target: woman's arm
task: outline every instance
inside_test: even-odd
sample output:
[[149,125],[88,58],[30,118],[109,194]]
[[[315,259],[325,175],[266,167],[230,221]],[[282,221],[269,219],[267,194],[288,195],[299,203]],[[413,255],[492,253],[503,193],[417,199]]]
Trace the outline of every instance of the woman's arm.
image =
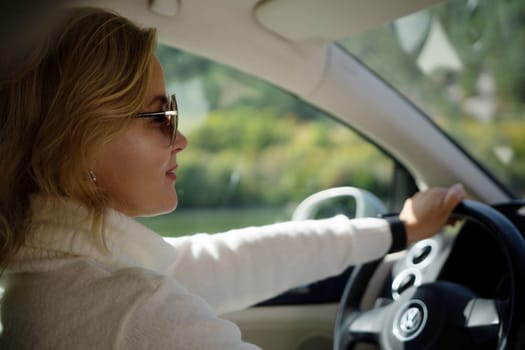
[[[279,223],[265,226],[244,228],[214,235],[203,234],[168,240],[177,248],[178,258],[169,268],[169,274],[173,276],[191,291],[204,298],[220,313],[239,309],[274,296],[290,288],[305,284],[340,273],[348,266],[379,258],[391,250],[393,241],[391,225],[388,221],[377,218],[363,218],[350,220],[342,215],[331,219]],[[445,224],[451,211],[464,197],[464,192],[461,186],[455,186],[449,189],[433,189],[416,195],[407,201],[399,217],[404,222],[407,236],[405,242],[410,243],[433,235]]]

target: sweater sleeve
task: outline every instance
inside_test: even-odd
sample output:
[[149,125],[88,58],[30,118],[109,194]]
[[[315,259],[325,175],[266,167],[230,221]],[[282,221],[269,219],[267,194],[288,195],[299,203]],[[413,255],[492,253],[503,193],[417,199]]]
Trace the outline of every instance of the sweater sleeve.
[[274,296],[288,289],[338,274],[350,265],[372,260],[380,257],[387,252],[391,244],[391,236],[388,222],[382,219],[368,218],[350,220],[342,215],[330,219],[287,222],[259,227],[251,227],[214,235],[201,234],[168,240],[177,250],[177,260],[168,268],[168,272],[192,292],[202,297],[219,313],[238,310]]

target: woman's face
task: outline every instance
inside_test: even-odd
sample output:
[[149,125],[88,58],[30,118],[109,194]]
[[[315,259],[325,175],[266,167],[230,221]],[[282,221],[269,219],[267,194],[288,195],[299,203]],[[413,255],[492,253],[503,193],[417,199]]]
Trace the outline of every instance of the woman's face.
[[[187,140],[183,134],[177,133],[174,144],[169,147],[169,136],[165,127],[155,118],[137,118],[132,121],[129,129],[108,143],[101,145],[94,153],[92,169],[96,176],[96,184],[109,193],[111,207],[129,216],[146,216],[169,212],[176,208],[178,201],[175,189],[177,161],[176,155],[187,147]],[[163,71],[157,58],[153,58],[152,63],[152,74],[143,108],[143,112],[154,112],[161,111],[165,103],[166,95]]]

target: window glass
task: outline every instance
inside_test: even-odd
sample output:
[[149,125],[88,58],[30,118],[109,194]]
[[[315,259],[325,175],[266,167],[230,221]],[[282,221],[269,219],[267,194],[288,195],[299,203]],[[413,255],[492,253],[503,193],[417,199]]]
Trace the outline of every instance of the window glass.
[[525,52],[525,2],[521,0],[454,0],[406,17],[381,27],[344,40],[339,43],[418,105],[442,128],[519,197],[525,197],[525,62],[523,56]]
[[[307,196],[320,190],[338,186],[353,186],[363,188],[377,195],[385,202],[389,202],[394,162],[347,127],[337,122],[295,97],[267,83],[227,67],[170,47],[159,46],[156,53],[164,67],[168,93],[176,93],[180,111],[179,128],[189,139],[189,147],[178,155],[177,181],[176,186],[179,197],[179,208],[173,213],[157,217],[138,219],[162,235],[179,235],[200,232],[219,232],[238,227],[271,223],[290,219],[295,206]],[[344,213],[352,217],[354,208],[351,203],[345,203]]]

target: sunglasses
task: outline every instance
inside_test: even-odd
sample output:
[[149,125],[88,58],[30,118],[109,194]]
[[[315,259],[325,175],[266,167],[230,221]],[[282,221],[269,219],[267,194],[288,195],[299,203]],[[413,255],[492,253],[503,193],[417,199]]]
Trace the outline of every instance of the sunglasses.
[[177,103],[175,95],[167,96],[167,101],[166,110],[159,112],[148,112],[138,113],[133,116],[136,118],[163,118],[165,125],[169,131],[169,135],[170,141],[169,145],[171,146],[174,144],[177,132],[178,126],[178,110]]

